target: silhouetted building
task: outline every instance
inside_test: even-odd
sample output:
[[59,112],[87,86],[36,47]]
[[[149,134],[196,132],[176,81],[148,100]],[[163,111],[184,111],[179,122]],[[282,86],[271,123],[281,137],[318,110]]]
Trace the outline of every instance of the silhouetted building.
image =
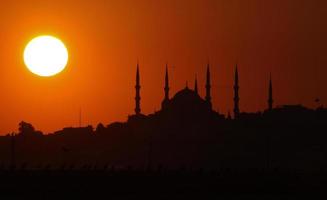
[[70,135],[76,137],[80,136],[91,135],[93,134],[93,127],[91,126],[87,126],[85,127],[67,127],[53,133],[55,135],[67,135],[65,136]]
[[179,127],[183,127],[186,129],[195,125],[206,124],[218,119],[224,119],[224,116],[218,113],[211,109],[211,107],[206,100],[201,98],[196,91],[192,90],[187,86],[182,90],[181,90],[174,95],[167,104],[163,110],[156,112],[156,116],[159,120],[158,124],[165,124],[168,126]]
[[234,87],[234,118],[238,118],[239,116],[240,111],[239,108],[239,84],[238,69],[236,64],[235,73],[235,77],[234,82],[235,80]]
[[171,108],[176,106],[176,109],[181,110],[186,107],[190,109],[190,110],[194,110],[198,108],[198,107],[202,107],[207,110],[208,110],[212,109],[208,106],[207,101],[202,99],[196,92],[196,91],[189,89],[187,85],[184,89],[176,93],[175,95],[170,101],[166,108],[167,109],[171,109]]
[[229,110],[228,112],[227,119],[229,120],[233,119],[232,118]]
[[283,122],[283,123],[288,122],[292,122],[301,123],[305,122],[308,123],[316,119],[316,114],[315,110],[309,109],[301,105],[284,105],[275,108],[271,110],[272,111],[266,113],[266,118],[272,120],[277,124]]

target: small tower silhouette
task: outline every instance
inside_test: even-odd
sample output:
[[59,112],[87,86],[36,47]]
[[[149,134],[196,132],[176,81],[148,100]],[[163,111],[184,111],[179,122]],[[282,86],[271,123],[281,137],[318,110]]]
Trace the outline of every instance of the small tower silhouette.
[[239,108],[239,83],[238,72],[238,68],[236,64],[235,73],[235,77],[234,82],[235,80],[234,87],[234,118],[238,118],[239,116],[240,111]]
[[211,99],[211,85],[210,81],[211,83],[210,78],[210,71],[209,67],[210,69],[209,63],[207,66],[206,81],[206,94],[205,99],[211,110],[212,106]]
[[162,108],[165,108],[169,102],[169,82],[168,69],[168,65],[166,64],[165,80],[165,85],[164,89],[165,95],[164,99],[162,103]]
[[194,90],[197,95],[198,93],[198,87],[197,80],[197,76],[195,76],[195,81]]
[[272,82],[271,73],[270,76],[269,85],[268,100],[268,109],[270,112],[273,108],[273,89]]
[[228,112],[227,119],[229,120],[233,119],[232,118],[229,110]]
[[135,114],[138,115],[141,113],[140,102],[141,99],[140,94],[140,88],[141,90],[140,81],[139,68],[139,64],[137,63],[136,79],[136,83],[135,87],[136,91],[135,102]]

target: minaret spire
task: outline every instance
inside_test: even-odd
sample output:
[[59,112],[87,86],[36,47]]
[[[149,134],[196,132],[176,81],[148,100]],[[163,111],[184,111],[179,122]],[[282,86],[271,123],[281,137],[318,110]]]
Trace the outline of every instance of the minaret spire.
[[168,66],[166,63],[165,79],[165,83],[164,90],[165,94],[164,99],[162,102],[162,109],[164,109],[167,105],[169,102],[169,81],[168,70]]
[[198,93],[198,87],[197,80],[197,76],[195,76],[195,81],[194,90],[197,95]]
[[209,62],[207,66],[206,81],[206,94],[205,99],[208,104],[211,110],[212,107],[211,98],[211,88],[210,73],[210,69]]
[[136,79],[136,83],[135,87],[136,91],[135,102],[135,114],[138,115],[141,113],[140,102],[141,99],[140,94],[140,88],[141,90],[140,82],[139,67],[139,63],[137,63]]
[[268,109],[270,112],[273,108],[273,89],[272,82],[271,73],[270,76],[269,85],[268,100]]
[[234,87],[234,118],[238,118],[239,116],[240,111],[239,108],[239,85],[238,68],[236,64],[235,73],[235,77],[234,82],[235,80]]

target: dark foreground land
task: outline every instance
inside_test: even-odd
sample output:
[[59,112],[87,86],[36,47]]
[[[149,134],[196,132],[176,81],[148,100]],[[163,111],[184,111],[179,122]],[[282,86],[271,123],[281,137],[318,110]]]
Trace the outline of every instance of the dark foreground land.
[[208,108],[206,103],[195,93],[186,88],[172,100],[172,108],[149,116],[137,115],[130,117],[127,123],[115,123],[107,126],[99,125],[95,130],[91,127],[66,128],[53,134],[44,135],[35,130],[31,124],[23,122],[19,124],[19,133],[0,137],[0,199],[25,199],[29,197],[35,199],[145,199],[220,199],[232,199],[242,197],[249,199],[270,199],[291,198],[295,196],[310,199],[324,198],[327,190],[327,138],[326,134],[327,110],[323,108],[315,110],[308,109],[301,106],[287,106],[262,113],[242,114],[236,119],[227,119]]
[[155,171],[147,172],[127,170],[123,170],[117,171],[107,170],[39,171],[15,171],[9,170],[0,172],[0,195],[1,199],[24,199],[28,198],[39,199],[74,199],[78,198],[101,199],[188,199],[210,199],[213,197],[223,197],[227,199],[235,197],[249,197],[253,199],[275,199],[281,197],[315,197],[315,199],[325,197],[327,192],[326,188],[327,178],[326,173],[311,173],[271,171],[252,171],[250,170],[241,172],[219,171],[205,171],[201,170],[195,171],[180,170],[176,171]]

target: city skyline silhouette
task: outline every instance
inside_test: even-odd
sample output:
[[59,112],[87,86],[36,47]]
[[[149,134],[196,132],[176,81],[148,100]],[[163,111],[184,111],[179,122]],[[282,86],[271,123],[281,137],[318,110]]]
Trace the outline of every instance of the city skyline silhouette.
[[[170,86],[169,71],[167,66],[163,77],[165,81],[162,90],[164,97],[161,102],[161,109],[148,115],[142,114],[142,76],[140,64],[137,62],[135,74],[135,87],[134,110],[125,122],[115,122],[108,124],[99,123],[95,128],[90,125],[71,127],[65,127],[49,134],[44,134],[31,124],[23,121],[19,125],[18,133],[10,133],[0,138],[3,144],[0,159],[5,168],[12,166],[16,168],[20,166],[26,169],[38,169],[47,163],[48,168],[59,169],[74,166],[77,171],[85,165],[96,162],[101,167],[109,165],[134,168],[140,170],[152,167],[156,168],[160,166],[176,169],[182,166],[198,169],[225,169],[226,167],[231,169],[248,168],[264,169],[279,168],[284,171],[289,164],[295,170],[315,171],[323,166],[325,161],[318,157],[316,161],[311,161],[311,166],[304,165],[307,154],[314,158],[314,149],[321,146],[325,136],[318,131],[327,120],[327,109],[322,106],[312,109],[307,108],[301,105],[292,105],[274,106],[274,94],[272,77],[270,74],[267,87],[266,108],[262,111],[250,113],[242,111],[240,104],[242,97],[238,94],[242,87],[239,83],[241,75],[236,64],[234,72],[233,101],[234,105],[232,114],[225,115],[220,113],[212,107],[211,84],[212,80],[209,63],[206,67],[205,82],[206,92],[204,96],[199,95],[197,78],[195,77],[193,90],[186,82],[186,86],[174,95],[170,95]],[[305,145],[309,152],[301,155],[301,159],[286,164],[283,160],[285,154],[294,153],[292,148],[300,148],[293,144],[288,144],[289,140],[297,141],[298,145]],[[235,145],[244,148],[249,148],[253,162],[243,162],[248,155],[244,152],[234,149]],[[276,145],[284,148],[283,153],[273,151]],[[179,157],[172,156],[172,150],[180,153]],[[308,135],[310,129],[314,130],[315,137]],[[227,158],[231,156],[239,157],[232,161]],[[282,136],[286,141],[275,139]],[[275,154],[274,163],[271,159],[273,154]],[[37,150],[43,148],[42,152]],[[299,133],[294,137],[295,132]],[[272,166],[276,162],[277,166]]]
[[[253,112],[247,112],[243,110],[240,110],[240,99],[239,92],[240,88],[239,83],[239,77],[238,66],[236,63],[234,70],[234,85],[228,88],[232,91],[234,96],[231,100],[233,103],[233,107],[228,109],[227,113],[219,113],[219,107],[213,107],[212,102],[212,98],[211,94],[213,89],[212,88],[211,81],[210,64],[208,63],[205,68],[206,69],[205,76],[205,84],[202,84],[204,93],[202,98],[199,92],[198,81],[198,74],[196,74],[193,82],[194,86],[192,90],[203,99],[206,101],[210,109],[214,110],[226,118],[230,117],[236,119],[241,112],[248,113],[261,113],[274,108],[275,100],[273,98],[273,88],[272,73],[268,73],[269,77],[268,81],[265,81],[266,88],[267,90],[266,94],[268,94],[265,101],[267,106]],[[141,86],[140,69],[140,65],[137,61],[136,72],[136,83],[135,88],[136,92],[134,113],[137,115],[142,115],[146,116],[156,112],[156,109],[149,113],[145,114],[141,111]],[[165,68],[164,85],[163,90],[164,88],[164,99],[162,100],[160,109],[163,109],[165,105],[169,103],[169,94],[171,89],[169,79],[169,71],[168,64],[166,64]],[[77,127],[88,126],[93,126],[92,124],[82,123],[82,108],[79,108],[78,115],[78,122],[74,125],[66,127]],[[316,104],[313,109],[319,108],[324,109],[324,106],[322,100],[318,98],[314,100]],[[284,105],[276,105],[275,107],[280,108],[287,105],[302,106],[301,104],[296,104],[288,103]],[[186,81],[185,88],[191,88]],[[130,116],[133,112],[130,112],[126,117]],[[175,95],[184,89],[178,90]],[[119,122],[114,120],[112,123]],[[97,124],[102,123],[104,122],[97,122]],[[11,133],[7,133],[3,135],[10,134]],[[122,119],[121,122],[125,122]]]

